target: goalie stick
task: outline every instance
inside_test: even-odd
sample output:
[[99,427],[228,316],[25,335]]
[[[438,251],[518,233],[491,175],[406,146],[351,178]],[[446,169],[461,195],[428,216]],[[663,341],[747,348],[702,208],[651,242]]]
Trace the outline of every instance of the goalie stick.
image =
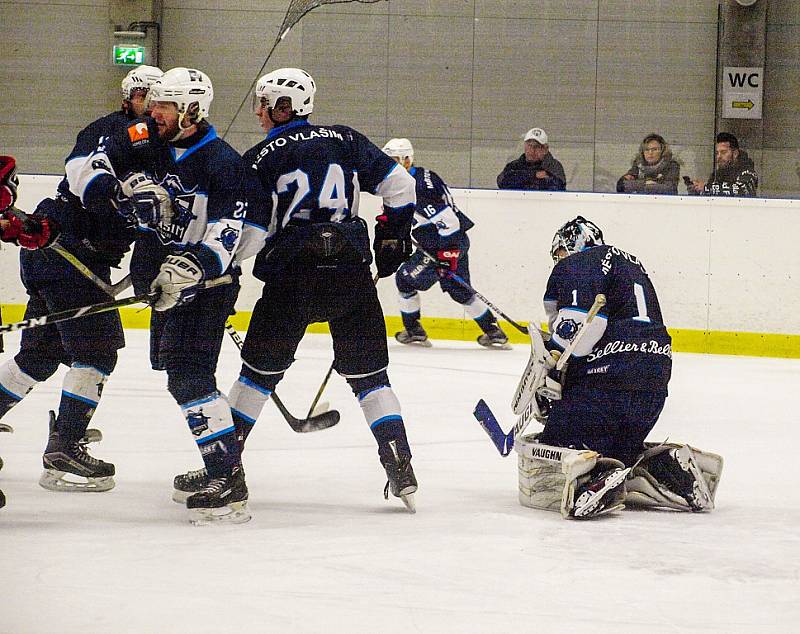
[[[305,419],[298,419],[291,414],[282,402],[274,390],[271,395],[271,398],[282,415],[294,432],[301,433],[305,433],[323,430],[331,427],[337,424],[340,419],[340,413],[336,410],[327,410],[312,416],[311,411]],[[225,325],[225,329],[228,333],[235,344],[241,350],[243,346],[243,342],[237,331],[234,328],[230,321],[226,321]]]
[[[507,315],[498,307],[453,271],[446,271],[445,274],[458,284],[476,296],[481,300],[497,315],[501,317],[520,332],[524,334],[528,334],[528,328],[512,319]],[[437,259],[421,247],[417,241],[411,240],[415,247],[425,256],[435,263]]]
[[[534,414],[535,404],[535,393],[524,410],[520,413],[514,426],[508,433],[503,432],[495,416],[485,401],[481,398],[476,405],[473,414],[494,444],[501,456],[505,457],[510,453],[514,446],[515,441],[522,433],[527,426]],[[606,303],[606,296],[598,293],[592,306],[588,312],[587,317],[576,334],[561,354],[554,369],[558,371],[562,371],[588,328],[587,327],[593,320]],[[529,364],[526,369],[526,373],[534,371],[535,367]],[[526,380],[527,376],[523,376],[520,383]]]

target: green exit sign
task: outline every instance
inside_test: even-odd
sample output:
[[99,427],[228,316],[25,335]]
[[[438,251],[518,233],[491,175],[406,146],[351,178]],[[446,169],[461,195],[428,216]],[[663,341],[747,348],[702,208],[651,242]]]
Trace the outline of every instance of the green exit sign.
[[131,45],[117,45],[119,44],[113,46],[113,61],[115,65],[124,65],[137,66],[144,63],[145,53],[145,49],[143,46]]

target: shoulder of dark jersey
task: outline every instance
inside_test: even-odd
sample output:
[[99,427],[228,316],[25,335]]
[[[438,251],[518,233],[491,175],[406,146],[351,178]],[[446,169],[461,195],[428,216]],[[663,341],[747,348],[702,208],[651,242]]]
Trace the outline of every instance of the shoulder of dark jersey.
[[558,262],[554,267],[554,272],[558,271],[563,272],[579,270],[588,267],[599,264],[613,248],[611,245],[600,245],[572,254]]

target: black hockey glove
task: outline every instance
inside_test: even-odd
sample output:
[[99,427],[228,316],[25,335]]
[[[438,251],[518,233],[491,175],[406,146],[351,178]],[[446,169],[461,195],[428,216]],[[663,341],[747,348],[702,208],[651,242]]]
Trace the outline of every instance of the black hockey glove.
[[388,215],[384,214],[376,218],[375,235],[373,245],[377,270],[379,278],[390,277],[410,256],[413,249],[410,233],[410,225],[399,226],[390,222]]

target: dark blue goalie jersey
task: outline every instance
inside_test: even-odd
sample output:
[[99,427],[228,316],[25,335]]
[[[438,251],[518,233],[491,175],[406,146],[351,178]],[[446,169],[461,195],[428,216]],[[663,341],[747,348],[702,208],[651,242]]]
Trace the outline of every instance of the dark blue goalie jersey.
[[334,226],[341,237],[359,256],[359,262],[372,262],[366,225],[358,216],[359,195],[362,190],[384,198],[384,212],[392,223],[402,225],[410,221],[415,200],[413,182],[409,174],[360,133],[346,126],[328,126],[311,124],[303,119],[272,129],[265,140],[245,152],[244,163],[255,173],[270,215],[266,247],[257,258],[253,273],[261,280],[294,258],[312,238],[315,227],[321,225]]
[[549,347],[563,350],[586,319],[586,315],[599,293],[606,295],[606,304],[589,326],[568,364],[567,383],[579,381],[601,387],[631,390],[666,390],[671,372],[671,339],[663,322],[657,295],[644,267],[636,257],[610,245],[601,245],[566,257],[556,264],[549,279],[544,301],[552,335]]
[[450,190],[441,178],[434,172],[423,167],[413,166],[409,172],[415,178],[417,203],[412,225],[412,233],[417,242],[428,252],[433,253],[440,249],[451,247],[459,248],[463,235],[475,225],[455,204]]

